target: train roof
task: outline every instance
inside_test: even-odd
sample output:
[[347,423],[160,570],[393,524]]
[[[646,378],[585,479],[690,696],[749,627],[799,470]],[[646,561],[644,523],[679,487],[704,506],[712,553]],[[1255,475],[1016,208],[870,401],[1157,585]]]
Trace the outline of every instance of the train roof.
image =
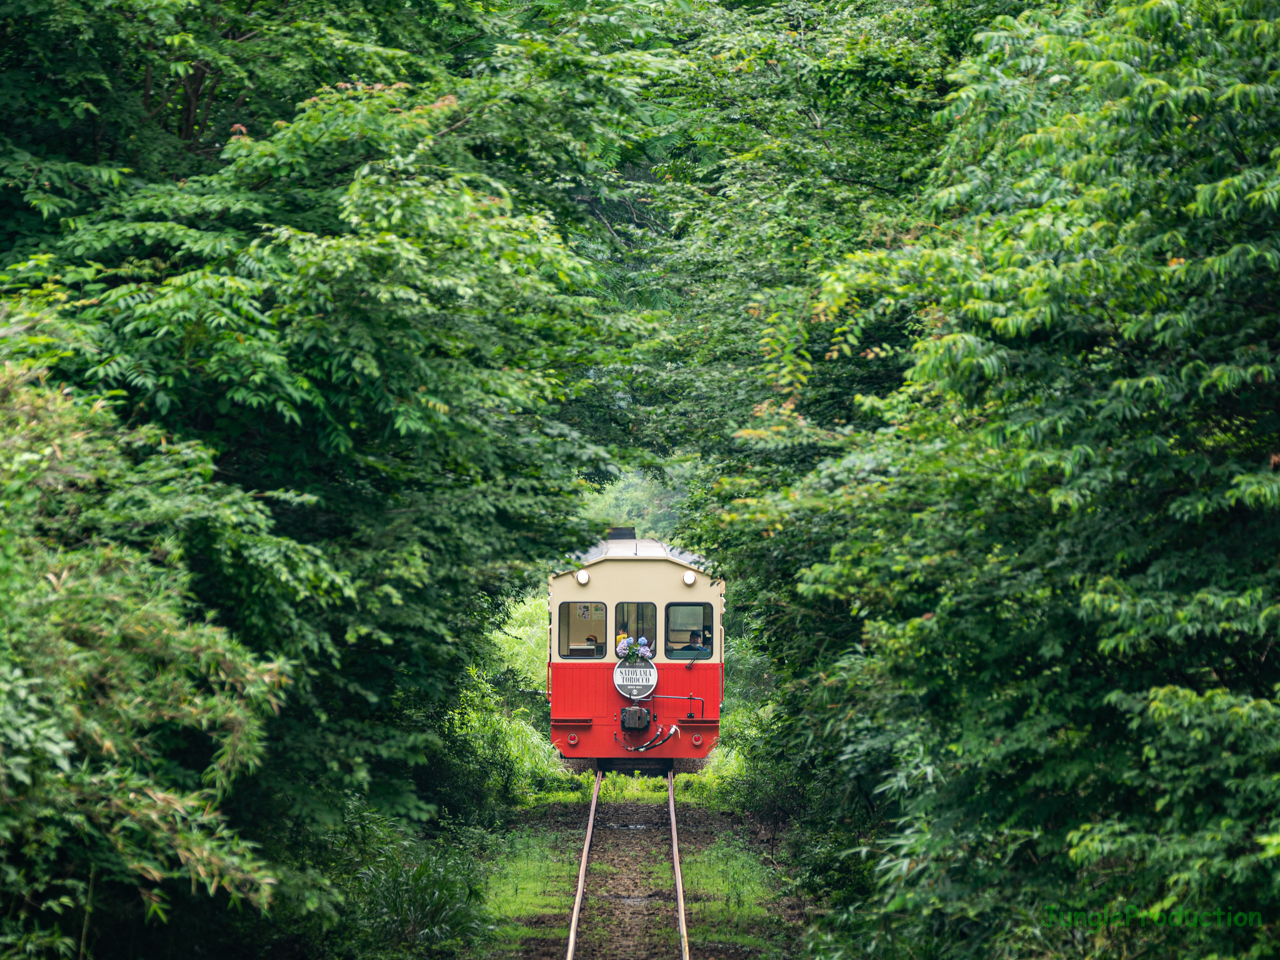
[[705,558],[655,539],[634,537],[634,528],[610,528],[607,538],[587,550],[572,555],[572,559],[580,566],[606,559],[669,559],[701,571],[708,565]]

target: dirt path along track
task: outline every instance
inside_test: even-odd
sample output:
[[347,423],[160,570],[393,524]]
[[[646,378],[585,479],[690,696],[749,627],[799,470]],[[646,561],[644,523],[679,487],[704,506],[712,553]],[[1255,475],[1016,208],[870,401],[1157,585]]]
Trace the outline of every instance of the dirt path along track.
[[660,805],[643,803],[598,804],[602,775],[597,773],[578,876],[578,884],[570,926],[566,960],[690,960],[674,799],[674,776],[668,773],[668,802],[665,812]]

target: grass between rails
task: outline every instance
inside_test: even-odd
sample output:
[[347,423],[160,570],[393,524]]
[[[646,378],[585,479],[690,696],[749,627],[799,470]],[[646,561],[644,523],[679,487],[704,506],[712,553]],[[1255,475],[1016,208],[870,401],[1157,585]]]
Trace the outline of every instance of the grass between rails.
[[[586,949],[580,955],[586,960],[624,956],[664,960],[677,954],[673,904],[660,900],[662,892],[674,891],[674,877],[667,845],[657,834],[662,833],[660,825],[650,821],[646,830],[604,823],[594,844],[587,879],[587,900],[578,933]],[[631,803],[624,807],[604,807],[606,819],[665,821],[659,808]]]

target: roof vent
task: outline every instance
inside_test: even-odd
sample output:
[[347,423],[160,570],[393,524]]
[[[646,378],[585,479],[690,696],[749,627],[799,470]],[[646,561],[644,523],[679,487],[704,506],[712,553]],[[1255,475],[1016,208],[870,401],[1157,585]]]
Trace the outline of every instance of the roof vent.
[[609,527],[607,535],[607,539],[611,541],[614,540],[636,540],[635,527]]

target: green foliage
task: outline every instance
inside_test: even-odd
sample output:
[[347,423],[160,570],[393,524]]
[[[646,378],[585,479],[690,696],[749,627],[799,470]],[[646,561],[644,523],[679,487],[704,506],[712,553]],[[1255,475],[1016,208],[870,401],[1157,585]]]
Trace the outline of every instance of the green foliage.
[[563,804],[589,804],[592,794],[594,782],[594,774],[589,771],[576,775],[565,772],[545,782],[538,793],[527,798],[526,805]]
[[499,701],[492,686],[473,668],[456,707],[445,719],[442,729],[443,747],[436,762],[448,762],[453,768],[444,779],[454,783],[451,792],[457,799],[444,795],[446,806],[455,817],[469,819],[492,809],[495,803],[515,804],[544,784],[565,776],[565,768],[548,739],[545,727],[534,728],[524,708],[513,708]]
[[662,777],[641,776],[638,771],[629,773],[622,769],[607,772],[602,779],[600,793],[600,802],[605,803],[635,802],[650,803],[665,803],[667,799],[667,780]]
[[685,494],[682,485],[673,477],[656,478],[645,473],[637,471],[618,478],[601,487],[598,492],[584,502],[582,512],[583,516],[609,526],[632,526],[638,537],[669,541],[679,521],[679,503]]
[[[314,955],[444,949],[482,934],[474,870],[412,834],[400,818],[493,824],[503,806],[567,779],[542,734],[546,603],[519,599],[545,564],[616,522],[682,541],[720,565],[733,607],[724,740],[714,775],[683,791],[792,829],[798,885],[835,908],[812,941],[818,953],[950,957],[1262,957],[1270,929],[1113,928],[1083,939],[1046,921],[1046,908],[1275,910],[1277,656],[1277,295],[1276,12],[1258,0],[1141,6],[868,2],[505,7],[349,2],[140,4],[1,2],[0,217],[15,267],[6,273],[3,383],[0,717],[5,952],[67,953],[79,928],[101,950],[131,951],[145,910],[183,909],[189,934],[229,953],[295,949]],[[261,907],[273,888],[285,934],[257,913],[229,921],[170,882],[180,876]],[[661,783],[611,776],[608,796],[659,799]],[[147,927],[148,956],[182,951]]]
[[537,829],[519,828],[510,831],[492,848],[493,868],[488,880],[487,901],[497,916],[513,921],[542,914],[562,914],[564,901],[574,896],[582,842],[582,835],[551,833]]
[[[700,454],[704,476],[717,476],[722,464],[749,470],[761,457],[740,457],[735,437],[763,412],[822,419],[828,426],[866,419],[852,399],[858,392],[883,392],[897,385],[908,337],[893,323],[877,328],[885,342],[855,358],[836,335],[837,320],[814,312],[819,277],[855,244],[896,244],[902,235],[917,236],[927,223],[909,203],[942,136],[930,116],[945,103],[951,59],[943,40],[946,11],[916,4],[778,5],[732,9],[705,2],[671,12],[658,24],[691,67],[653,82],[651,130],[624,158],[624,172],[644,189],[645,202],[606,218],[631,252],[613,262],[622,296],[671,310],[663,336],[640,344],[629,364],[606,373],[624,404],[596,413],[662,453]],[[802,472],[825,452],[825,437],[812,434],[777,443],[761,468],[775,481],[779,470]],[[833,349],[846,363],[814,363]]]
[[[210,783],[240,833],[263,844],[300,927],[335,910],[336,881],[304,856],[342,823],[353,793],[381,815],[426,820],[446,809],[490,819],[526,785],[558,775],[548,744],[475,673],[496,615],[524,572],[589,540],[595,526],[574,516],[584,470],[604,471],[612,455],[558,417],[558,407],[593,390],[587,371],[612,359],[648,322],[599,303],[595,270],[565,239],[566,224],[590,230],[576,191],[597,189],[641,112],[639,89],[670,64],[636,46],[647,35],[640,8],[479,11],[452,6],[191,4],[162,9],[105,5],[1,6],[7,86],[4,197],[9,245],[25,258],[3,277],[6,295],[45,298],[47,314],[23,316],[6,333],[6,357],[47,367],[72,396],[108,396],[174,466],[132,486],[111,520],[126,530],[170,530],[162,556],[182,557],[183,623],[211,622],[265,663],[289,664],[291,687],[264,700],[274,715],[235,727],[257,752],[235,742]],[[237,953],[274,941],[260,918],[236,926],[183,897],[186,934]],[[131,905],[86,925],[101,949],[177,951],[173,933],[136,937],[141,916]],[[226,508],[172,508],[167,493],[205,484],[216,469]],[[206,768],[177,744],[156,755]]]
[[682,873],[689,894],[699,894],[712,902],[695,911],[696,920],[705,920],[709,914],[739,923],[765,914],[760,902],[773,898],[778,885],[777,873],[762,862],[757,854],[740,839],[730,836],[717,838],[713,846],[682,859]]
[[141,890],[150,911],[163,917],[168,906],[162,883],[171,877],[265,907],[275,881],[267,864],[228,824],[221,804],[237,779],[263,765],[266,720],[280,705],[290,678],[290,663],[260,659],[222,628],[187,617],[191,575],[182,546],[185,532],[197,527],[230,558],[252,565],[254,552],[278,549],[265,508],[235,488],[214,482],[211,453],[196,443],[166,443],[156,429],[123,430],[106,404],[81,402],[7,363],[0,377],[0,487],[3,497],[0,545],[0,795],[1,895],[6,905],[0,944],[7,955],[67,951],[87,909],[108,909],[124,890]]
[[[424,84],[359,82],[350,72],[275,123],[220,144],[217,164],[169,182],[136,182],[66,223],[57,258],[28,260],[10,275],[11,286],[65,283],[81,295],[15,345],[85,392],[120,391],[132,417],[214,448],[221,476],[271,503],[275,529],[334,582],[330,592],[264,590],[260,577],[279,577],[268,556],[256,568],[237,565],[197,530],[190,541],[196,598],[246,645],[302,663],[260,774],[235,799],[246,822],[277,816],[330,824],[346,791],[365,791],[383,811],[429,818],[439,783],[425,767],[442,731],[423,728],[423,718],[443,719],[510,575],[534,562],[582,544],[592,526],[573,517],[580,472],[606,463],[610,455],[555,418],[557,403],[591,389],[582,372],[609,355],[639,322],[598,309],[591,266],[567,247],[550,209],[573,212],[562,191],[597,175],[596,154],[619,137],[643,80],[664,67],[658,58],[636,51],[618,16],[571,13],[554,36],[527,32],[463,77],[434,71]],[[310,89],[316,78],[299,64],[292,79]],[[519,142],[524,152],[493,151],[492,144]]]
[[[458,949],[487,937],[493,928],[482,894],[489,874],[481,859],[492,842],[487,834],[450,824],[439,838],[425,840],[401,822],[379,813],[360,797],[350,793],[341,807],[341,818],[331,830],[273,835],[264,849],[287,869],[279,896],[269,918],[242,914],[216,925],[188,906],[187,923],[195,919],[212,938],[203,943],[205,949],[236,950],[240,955],[270,957],[288,951],[321,958],[377,957],[392,958],[456,954]],[[173,951],[174,943],[154,934],[146,948],[156,952]]]
[[549,610],[547,597],[542,593],[520,600],[510,601],[500,626],[490,633],[499,661],[515,675],[515,679],[524,687],[537,689],[539,693],[545,691],[548,651]]
[[474,862],[463,852],[433,849],[416,858],[417,863],[383,862],[363,872],[353,897],[359,905],[358,922],[378,947],[395,949],[400,947],[435,948],[464,945],[476,941],[491,929],[484,910],[481,888],[474,874]]
[[479,13],[467,5],[401,4],[373,0],[336,5],[310,2],[218,3],[198,0],[166,5],[73,0],[33,3],[17,0],[0,5],[0,22],[7,37],[0,59],[6,82],[0,108],[5,134],[0,141],[0,208],[5,229],[0,249],[56,243],[56,218],[92,210],[104,200],[129,192],[128,174],[154,181],[210,172],[236,129],[255,136],[294,114],[294,106],[323,84],[357,77],[371,83],[417,79],[436,71],[440,58],[436,46],[458,34],[485,33]]
[[722,717],[740,713],[749,716],[750,723],[760,720],[757,710],[767,700],[774,687],[771,677],[772,664],[769,657],[754,646],[749,637],[726,632],[725,641],[725,705],[722,711]]
[[[824,952],[873,950],[889,955],[1122,957],[1144,950],[1190,957],[1261,956],[1269,935],[1256,929],[1122,927],[1099,931],[1086,947],[1048,918],[1048,906],[1111,911],[1230,908],[1274,914],[1274,721],[1279,676],[1273,657],[1277,540],[1274,503],[1274,204],[1273,12],[1261,5],[1227,4],[1208,9],[1161,3],[1090,16],[1088,10],[996,20],[954,77],[964,85],[941,117],[952,126],[927,202],[944,227],[899,250],[861,252],[827,273],[821,310],[847,318],[844,336],[859,347],[883,322],[906,315],[921,333],[904,390],[860,403],[884,428],[841,437],[827,462],[784,490],[727,478],[713,495],[723,527],[707,529],[704,545],[774,601],[774,656],[792,681],[781,698],[778,754],[790,749],[833,780],[822,793],[847,820],[893,818],[883,834],[854,840],[878,860],[882,890],[841,914]],[[816,425],[783,423],[799,440]]]

